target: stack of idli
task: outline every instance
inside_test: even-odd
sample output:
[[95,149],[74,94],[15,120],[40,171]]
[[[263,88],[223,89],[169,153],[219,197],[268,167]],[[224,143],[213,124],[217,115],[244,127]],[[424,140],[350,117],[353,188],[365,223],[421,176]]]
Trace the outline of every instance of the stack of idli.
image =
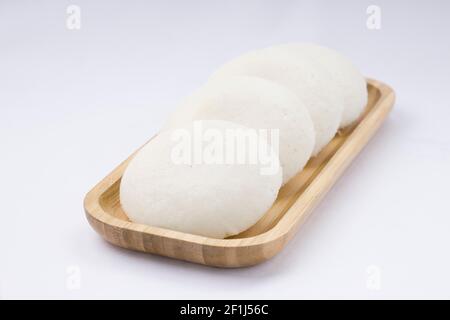
[[215,238],[223,238],[241,233],[256,223],[273,204],[281,187],[302,170],[310,158],[316,156],[333,138],[339,129],[352,124],[360,117],[367,103],[367,92],[365,79],[349,60],[334,50],[311,44],[285,44],[249,52],[227,63],[214,72],[208,81],[192,94],[181,101],[178,107],[165,124],[162,131],[135,155],[127,167],[121,180],[120,199],[122,207],[130,219],[137,223]]

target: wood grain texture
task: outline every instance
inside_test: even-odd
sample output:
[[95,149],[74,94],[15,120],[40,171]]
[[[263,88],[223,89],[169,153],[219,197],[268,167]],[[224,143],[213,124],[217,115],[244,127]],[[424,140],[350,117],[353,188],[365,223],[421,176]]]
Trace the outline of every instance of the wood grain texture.
[[309,161],[306,167],[285,185],[280,191],[277,199],[272,207],[255,225],[238,235],[225,239],[215,239],[134,223],[129,220],[120,205],[119,198],[120,178],[133,155],[121,164],[86,195],[84,206],[87,219],[94,230],[110,243],[128,249],[146,252],[216,267],[241,267],[255,265],[272,257],[280,251],[354,158],[380,126],[393,106],[395,99],[395,95],[392,89],[379,81],[368,79],[369,101],[364,113],[356,123],[340,131],[332,141],[314,158]]

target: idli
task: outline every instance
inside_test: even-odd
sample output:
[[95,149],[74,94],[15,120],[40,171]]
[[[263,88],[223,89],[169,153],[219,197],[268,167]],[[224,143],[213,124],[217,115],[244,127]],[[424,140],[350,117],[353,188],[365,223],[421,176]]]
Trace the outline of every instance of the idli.
[[[196,121],[184,127],[161,132],[137,153],[128,165],[121,180],[120,189],[120,201],[123,209],[132,222],[215,238],[223,238],[240,233],[255,224],[272,205],[276,198],[282,181],[282,173],[277,155],[272,151],[266,140],[254,134],[255,130],[227,121]],[[259,153],[264,154],[264,161],[252,162],[250,155],[246,161],[235,161],[239,156],[239,152],[251,153],[251,147],[257,144],[248,143],[246,148],[233,147],[233,139],[241,141],[240,135],[247,137],[256,137]],[[269,164],[273,170],[265,170]]]
[[341,128],[349,125],[358,119],[367,104],[368,94],[366,81],[364,77],[352,63],[352,62],[337,51],[321,46],[313,44],[298,44],[292,43],[278,46],[280,48],[284,48],[291,51],[294,55],[298,55],[301,60],[306,54],[311,61],[319,67],[325,68],[331,81],[333,82],[333,86],[337,92],[342,96],[344,107],[340,124]]
[[273,141],[269,138],[269,143],[273,146],[278,146],[280,162],[283,169],[283,183],[285,183],[300,171],[301,171],[311,156],[314,147],[315,135],[313,124],[307,109],[292,91],[274,82],[261,78],[246,76],[221,77],[211,81],[184,100],[173,114],[166,127],[176,127],[193,120],[223,120],[235,122],[251,128],[267,130],[267,135],[280,141]]
[[265,49],[249,52],[227,63],[220,68],[212,75],[212,79],[233,75],[244,75],[260,77],[275,82],[284,86],[291,90],[299,99],[308,110],[314,125],[315,133],[316,134],[313,155],[316,155],[335,135],[340,125],[343,108],[343,102],[339,95],[336,95],[334,84],[326,72],[325,68],[321,68],[311,62],[306,55],[301,59],[298,54],[293,55],[291,51],[281,47],[270,47]]

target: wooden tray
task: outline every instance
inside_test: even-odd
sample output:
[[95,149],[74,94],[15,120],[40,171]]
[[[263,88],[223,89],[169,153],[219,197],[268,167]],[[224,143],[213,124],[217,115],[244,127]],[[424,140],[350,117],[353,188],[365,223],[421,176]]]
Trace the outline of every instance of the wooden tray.
[[392,89],[383,83],[368,79],[369,100],[365,111],[357,123],[339,132],[336,136],[318,156],[311,159],[302,171],[280,190],[278,198],[270,210],[253,226],[241,234],[225,239],[214,239],[130,222],[120,206],[119,199],[119,187],[122,175],[132,155],[88,193],[84,202],[86,216],[90,224],[104,239],[113,244],[124,248],[156,254],[187,261],[218,267],[241,267],[255,265],[272,257],[281,250],[305,219],[375,132],[384,120],[394,104],[395,95]]

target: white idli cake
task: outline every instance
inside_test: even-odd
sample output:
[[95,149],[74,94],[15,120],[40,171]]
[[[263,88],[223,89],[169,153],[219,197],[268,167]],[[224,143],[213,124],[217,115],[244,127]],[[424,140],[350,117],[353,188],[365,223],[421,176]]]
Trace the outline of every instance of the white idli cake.
[[303,103],[307,108],[313,122],[316,135],[313,155],[316,155],[335,135],[340,126],[343,107],[343,102],[339,95],[336,94],[335,86],[325,69],[311,62],[307,55],[301,56],[297,54],[293,55],[291,51],[281,47],[272,47],[247,53],[227,63],[216,71],[213,75],[211,79],[233,75],[246,75],[260,77],[277,83],[283,85],[292,91]]
[[[272,205],[276,198],[282,181],[282,173],[277,156],[271,150],[266,141],[258,137],[258,147],[267,150],[265,163],[231,163],[225,151],[226,162],[222,164],[213,161],[220,152],[217,141],[211,138],[227,137],[238,132],[249,134],[256,131],[234,123],[225,121],[196,121],[185,128],[163,131],[139,151],[126,168],[120,184],[120,203],[130,220],[137,223],[215,238],[223,238],[240,233],[255,224]],[[268,160],[270,160],[273,171],[269,173],[264,171]],[[185,163],[186,150],[191,150],[190,161]],[[194,156],[200,149],[201,161]],[[204,148],[197,147],[200,142],[205,144]]]
[[268,138],[274,133],[273,140],[269,139],[269,144],[275,142],[279,149],[280,162],[283,169],[283,183],[285,183],[300,171],[301,171],[311,156],[314,147],[315,135],[312,121],[306,108],[293,92],[278,84],[261,78],[245,76],[229,76],[216,79],[211,81],[183,101],[173,115],[166,128],[172,126],[176,127],[193,120],[225,120],[235,122],[251,128],[266,130]]
[[304,59],[305,55],[313,63],[326,69],[329,79],[333,82],[333,86],[338,94],[342,96],[344,108],[340,125],[341,128],[349,125],[356,121],[362,113],[367,104],[368,94],[366,81],[364,77],[354,65],[351,61],[337,51],[321,46],[313,44],[299,44],[294,43],[277,46],[290,51],[301,59]]

